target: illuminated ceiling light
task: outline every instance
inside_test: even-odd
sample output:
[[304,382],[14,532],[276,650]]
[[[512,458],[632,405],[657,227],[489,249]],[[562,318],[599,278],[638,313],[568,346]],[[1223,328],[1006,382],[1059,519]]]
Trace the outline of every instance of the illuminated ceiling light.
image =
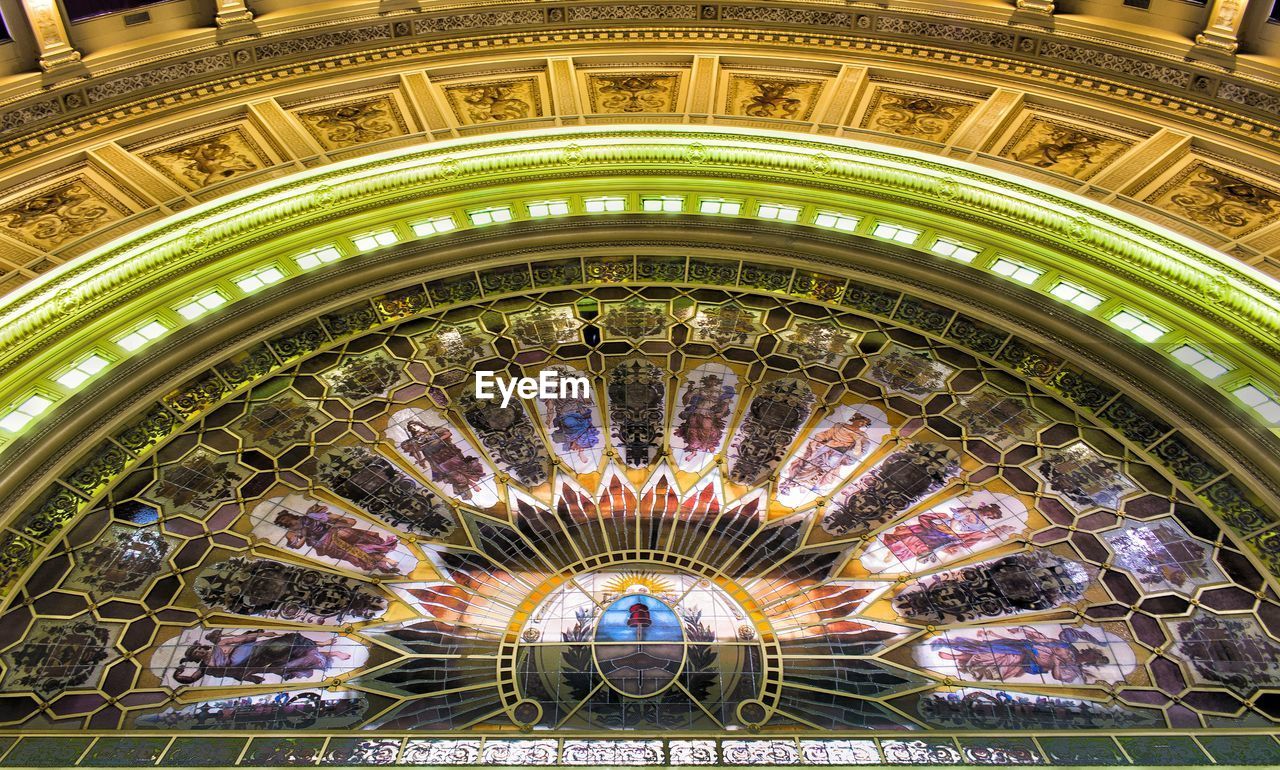
[[277,282],[284,278],[284,274],[275,266],[266,266],[235,280],[238,287],[245,293],[250,293],[266,286]]
[[53,404],[53,400],[40,395],[32,395],[16,406],[0,420],[0,427],[10,432],[16,432],[24,427],[34,419],[44,412]]
[[875,237],[907,244],[914,244],[921,234],[921,231],[890,223],[882,222],[877,223],[872,233]]
[[455,230],[457,226],[455,219],[452,215],[444,215],[431,218],[423,221],[412,223],[410,226],[415,235],[419,237],[426,237],[437,234],[445,233]]
[[757,210],[757,216],[763,219],[776,220],[790,222],[794,222],[798,221],[801,210],[799,207],[781,204],[765,203],[759,203]]
[[1092,310],[1096,308],[1103,302],[1105,298],[1067,282],[1059,282],[1048,292],[1056,297],[1085,310]]
[[1208,379],[1214,379],[1231,370],[1231,367],[1210,357],[1198,348],[1185,343],[1171,351],[1171,355],[1177,360],[1187,365]]
[[1269,423],[1275,425],[1280,423],[1280,402],[1260,389],[1252,385],[1245,385],[1234,390],[1233,394],[1241,401],[1250,407]]
[[342,255],[335,246],[327,246],[295,257],[295,261],[301,269],[308,270],[323,264],[329,263],[340,259]]
[[399,241],[399,236],[392,230],[386,230],[354,237],[351,240],[358,250],[363,252],[392,245]]
[[1025,284],[1032,284],[1045,272],[1004,258],[999,258],[990,268],[993,272]]
[[115,343],[122,348],[129,351],[134,351],[144,346],[149,342],[164,335],[170,328],[165,322],[155,319],[145,324],[134,331],[116,340]]
[[511,221],[513,217],[512,208],[505,206],[501,206],[469,211],[468,216],[473,225],[480,226]]
[[536,218],[540,218],[552,216],[560,216],[569,214],[569,206],[567,201],[563,200],[551,200],[528,203],[527,207],[530,217]]
[[952,258],[969,264],[980,252],[979,250],[945,238],[939,238],[929,247],[933,253]]
[[611,213],[624,211],[626,207],[626,198],[618,196],[598,196],[584,199],[584,207],[587,213]]
[[856,216],[831,212],[819,212],[815,217],[814,224],[820,227],[824,227],[849,232],[855,231],[862,218]]
[[57,377],[55,381],[67,388],[72,389],[77,388],[109,365],[109,360],[102,356],[95,353],[90,355],[63,374]]
[[673,213],[683,211],[684,205],[684,196],[644,196],[642,199],[642,210],[646,212],[662,212]]
[[216,290],[212,290],[189,301],[177,307],[176,311],[186,320],[192,320],[226,303],[227,299],[222,293]]
[[738,215],[741,211],[742,204],[738,201],[727,200],[715,198],[704,198],[699,201],[699,212],[705,214]]
[[1154,342],[1170,331],[1131,311],[1126,309],[1121,310],[1111,317],[1110,321],[1114,325],[1131,333],[1144,341]]

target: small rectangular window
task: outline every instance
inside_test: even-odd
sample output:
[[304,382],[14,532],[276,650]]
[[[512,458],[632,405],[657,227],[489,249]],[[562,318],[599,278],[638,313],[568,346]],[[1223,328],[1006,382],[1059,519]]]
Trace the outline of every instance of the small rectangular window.
[[683,211],[684,205],[684,196],[677,196],[666,195],[662,196],[643,196],[641,200],[643,212],[658,212],[675,213]]
[[456,223],[452,215],[448,215],[434,217],[420,222],[411,224],[411,228],[416,236],[421,237],[427,237],[433,235],[452,231],[456,229]]
[[212,290],[181,304],[176,308],[176,312],[187,320],[192,320],[226,303],[227,299],[220,291]]
[[0,421],[0,427],[10,432],[16,432],[24,427],[35,418],[42,414],[54,403],[52,399],[36,394],[28,397],[11,409]]
[[716,198],[702,198],[699,202],[699,212],[705,214],[736,215],[741,212],[741,202]]
[[1231,370],[1229,366],[1216,360],[1194,346],[1185,343],[1171,351],[1171,355],[1177,360],[1193,369],[1208,379],[1214,379]]
[[56,382],[70,389],[77,388],[109,365],[109,360],[102,356],[95,353],[88,356],[63,374],[56,378]]
[[914,244],[921,234],[921,231],[890,223],[884,222],[878,222],[872,232],[875,237],[907,244]]
[[539,218],[568,215],[570,210],[568,202],[564,200],[552,200],[528,203],[527,206],[530,217]]
[[513,213],[510,207],[506,206],[500,206],[498,207],[491,207],[467,212],[469,218],[472,224],[476,226],[482,226],[490,224],[507,222],[513,220]]
[[1067,282],[1059,282],[1050,290],[1050,294],[1085,310],[1092,310],[1096,308],[1104,301],[1103,297]]
[[132,351],[138,350],[150,342],[162,336],[169,330],[169,326],[158,318],[144,324],[133,331],[115,340],[116,344],[125,350]]
[[855,231],[861,221],[860,217],[852,215],[826,211],[818,213],[815,217],[814,224],[820,227],[824,227],[849,232]]
[[1110,318],[1112,324],[1131,333],[1141,339],[1148,342],[1154,342],[1168,332],[1168,329],[1162,327],[1134,312],[1126,309],[1119,311]]
[[295,257],[295,261],[299,267],[305,270],[309,270],[320,265],[336,261],[342,257],[341,253],[335,246],[328,246],[313,250]]
[[589,213],[612,213],[621,212],[626,209],[626,198],[618,196],[598,196],[584,199],[584,208]]
[[999,258],[992,264],[990,269],[997,274],[1004,276],[1025,284],[1032,284],[1045,272],[1004,258]]
[[352,238],[352,242],[359,251],[363,252],[392,245],[399,241],[399,236],[392,230],[384,230],[357,236]]
[[933,253],[952,258],[967,263],[972,262],[980,252],[979,250],[949,239],[940,238],[935,240],[930,249]]
[[790,222],[794,222],[798,221],[801,211],[800,207],[781,204],[765,203],[759,203],[757,211],[757,216],[763,219],[776,220]]
[[1270,424],[1280,424],[1280,402],[1274,397],[1253,385],[1246,385],[1234,390],[1233,394],[1241,401],[1249,406]]
[[284,275],[275,265],[260,268],[235,280],[238,287],[245,293],[250,293],[277,282],[283,279]]

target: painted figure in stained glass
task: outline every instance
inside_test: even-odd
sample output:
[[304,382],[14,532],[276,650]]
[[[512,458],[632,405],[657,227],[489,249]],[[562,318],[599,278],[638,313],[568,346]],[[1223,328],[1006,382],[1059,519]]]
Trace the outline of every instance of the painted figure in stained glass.
[[406,409],[394,414],[387,428],[387,436],[396,443],[397,449],[420,469],[427,472],[431,480],[457,497],[486,507],[497,501],[496,492],[484,481],[492,475],[469,442],[434,409]]
[[[549,430],[550,436],[559,451],[569,459],[576,469],[583,471],[593,469],[598,464],[601,439],[599,415],[590,396],[570,395],[558,398],[539,399],[537,405]],[[583,373],[569,367],[560,366],[548,368],[559,373],[560,377],[586,377]]]
[[288,730],[314,728],[338,729],[352,725],[362,717],[369,704],[360,694],[348,692],[331,693],[309,690],[244,696],[201,702],[138,717],[136,723],[139,728],[220,730],[225,729]]
[[251,684],[263,684],[270,675],[284,681],[307,678],[327,670],[333,662],[350,660],[350,654],[334,647],[339,638],[333,635],[326,642],[319,642],[309,636],[296,632],[249,631],[241,633],[226,633],[218,628],[206,633],[204,640],[188,646],[171,675],[176,682],[187,685],[199,683],[204,677],[230,679]]
[[980,491],[969,495],[955,498],[933,510],[927,511],[888,530],[878,537],[876,546],[869,548],[862,558],[863,564],[874,571],[897,567],[908,571],[931,565],[943,564],[968,555],[976,550],[994,545],[1021,531],[1026,525],[1026,509],[1017,499],[1009,495]]
[[283,511],[275,517],[274,523],[286,530],[286,543],[293,548],[311,547],[316,553],[350,564],[363,572],[398,572],[398,565],[387,556],[398,544],[396,538],[380,534],[369,529],[358,527],[355,518],[332,513],[326,505],[316,503],[301,515]]
[[715,453],[723,439],[736,391],[734,387],[725,383],[721,375],[709,373],[699,378],[696,383],[690,382],[681,395],[681,410],[676,417],[681,421],[672,434],[683,441],[685,452]]
[[852,469],[853,465],[866,456],[888,432],[888,424],[883,411],[869,405],[860,405],[856,407],[841,406],[815,428],[799,452],[785,468],[778,486],[778,500],[786,505],[795,505],[831,491]]
[[1049,626],[1046,630],[1058,630],[1055,637],[1034,626],[1000,629],[981,629],[965,632],[950,632],[928,643],[938,661],[933,664],[940,667],[949,661],[962,676],[977,680],[998,681],[1041,681],[1064,684],[1087,683],[1091,681],[1116,682],[1133,669],[1133,660],[1116,661],[1112,654],[1118,645],[1127,650],[1127,645],[1098,629],[1094,631],[1068,626]]

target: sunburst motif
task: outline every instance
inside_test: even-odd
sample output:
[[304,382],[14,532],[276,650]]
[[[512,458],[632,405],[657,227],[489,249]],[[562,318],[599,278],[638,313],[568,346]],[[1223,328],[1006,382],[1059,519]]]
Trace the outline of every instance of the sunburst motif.
[[606,594],[619,595],[627,593],[646,593],[656,595],[662,595],[671,593],[673,587],[670,581],[650,571],[625,571],[610,579],[605,585]]

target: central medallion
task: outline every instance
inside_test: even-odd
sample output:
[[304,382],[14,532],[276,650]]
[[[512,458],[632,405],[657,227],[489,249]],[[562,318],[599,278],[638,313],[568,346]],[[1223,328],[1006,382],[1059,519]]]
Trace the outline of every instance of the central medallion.
[[609,685],[623,694],[635,697],[649,697],[665,689],[678,675],[685,662],[685,636],[682,623],[670,606],[655,597],[639,594],[631,594],[619,599],[605,609],[596,625],[594,653],[596,667]]
[[622,569],[600,568],[557,580],[521,625],[515,662],[518,702],[512,716],[520,724],[548,727],[665,728],[722,728],[743,723],[739,705],[758,701],[764,681],[765,660],[753,618],[736,598],[740,589],[704,576],[667,567],[638,565]]

